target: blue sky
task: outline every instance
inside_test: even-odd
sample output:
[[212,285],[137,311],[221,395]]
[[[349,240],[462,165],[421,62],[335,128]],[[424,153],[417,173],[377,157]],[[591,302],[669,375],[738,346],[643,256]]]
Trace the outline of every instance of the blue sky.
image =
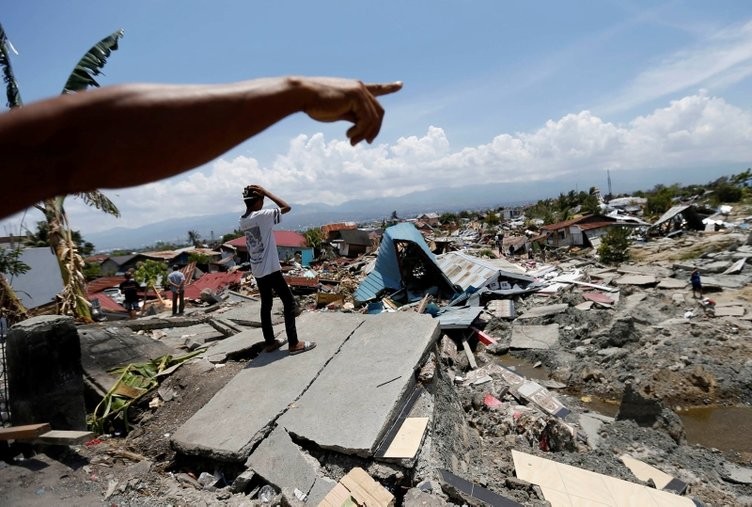
[[[290,74],[354,77],[367,81],[405,81],[404,90],[381,100],[387,112],[382,131],[374,144],[350,148],[344,136],[347,124],[320,125],[301,115],[294,115],[209,164],[172,179],[135,188],[107,191],[124,215],[116,221],[71,201],[68,207],[73,227],[86,233],[118,226],[135,227],[158,219],[240,210],[239,193],[243,185],[256,181],[294,203],[331,202],[405,194],[414,191],[487,182],[561,180],[563,190],[604,185],[604,181],[583,181],[578,175],[607,169],[629,189],[631,172],[653,169],[657,179],[662,171],[706,169],[721,176],[752,166],[752,5],[747,1],[706,2],[597,0],[561,2],[445,1],[221,1],[165,0],[113,2],[35,0],[8,2],[0,20],[17,53],[11,60],[25,103],[57,94],[74,65],[89,46],[120,27],[126,31],[119,50],[113,53],[99,82],[104,85],[126,82],[211,83]],[[3,222],[5,234],[17,220]],[[500,196],[500,200],[519,200],[521,196]]]

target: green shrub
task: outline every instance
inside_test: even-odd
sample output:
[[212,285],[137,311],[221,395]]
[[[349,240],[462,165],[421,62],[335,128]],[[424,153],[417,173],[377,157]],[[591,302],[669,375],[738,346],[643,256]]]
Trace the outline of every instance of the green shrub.
[[619,264],[629,259],[629,255],[628,248],[630,244],[630,236],[631,232],[628,228],[622,227],[611,227],[601,239],[601,243],[597,251],[601,261],[607,264]]

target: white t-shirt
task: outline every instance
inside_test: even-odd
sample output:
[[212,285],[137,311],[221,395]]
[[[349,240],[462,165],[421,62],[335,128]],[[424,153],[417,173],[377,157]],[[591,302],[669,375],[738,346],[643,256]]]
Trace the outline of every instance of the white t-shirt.
[[279,208],[264,209],[251,213],[248,217],[240,217],[240,230],[244,232],[250,260],[252,274],[258,278],[266,276],[277,271],[281,270],[277,248],[272,229],[274,225],[280,223],[281,215]]

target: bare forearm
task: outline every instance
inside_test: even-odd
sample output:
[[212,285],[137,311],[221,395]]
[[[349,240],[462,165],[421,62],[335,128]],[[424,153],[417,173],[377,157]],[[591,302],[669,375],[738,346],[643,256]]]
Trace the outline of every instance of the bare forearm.
[[347,131],[351,144],[373,141],[380,129],[384,112],[375,97],[397,91],[403,86],[400,82],[366,85],[359,81],[335,78],[282,77],[214,85],[121,85],[46,100],[0,115],[0,145],[4,182],[14,192],[8,199],[0,200],[0,218],[48,197],[102,188],[132,186],[172,176],[205,163],[291,114],[302,110],[315,120],[326,122],[345,120],[354,123]]
[[126,85],[91,91],[37,103],[0,116],[0,151],[6,155],[3,165],[8,188],[15,188],[23,195],[29,195],[29,205],[38,200],[34,195],[57,195],[100,188],[119,187],[138,184],[170,176],[205,163],[285,117],[302,109],[306,99],[304,90],[292,79],[280,78],[221,85],[191,86],[150,85]]
[[265,195],[271,200],[279,207],[282,214],[284,214],[291,211],[291,206],[285,201],[274,194],[270,192],[266,191]]

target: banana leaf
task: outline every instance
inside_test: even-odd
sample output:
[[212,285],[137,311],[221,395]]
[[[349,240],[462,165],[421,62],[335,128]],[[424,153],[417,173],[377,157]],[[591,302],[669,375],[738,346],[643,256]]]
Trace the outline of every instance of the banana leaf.
[[63,89],[64,94],[82,91],[91,86],[97,87],[101,86],[93,77],[100,75],[102,67],[106,64],[108,58],[113,51],[118,49],[118,40],[124,35],[124,31],[121,29],[114,32],[97,43],[85,54],[75,67],[68,79]]

